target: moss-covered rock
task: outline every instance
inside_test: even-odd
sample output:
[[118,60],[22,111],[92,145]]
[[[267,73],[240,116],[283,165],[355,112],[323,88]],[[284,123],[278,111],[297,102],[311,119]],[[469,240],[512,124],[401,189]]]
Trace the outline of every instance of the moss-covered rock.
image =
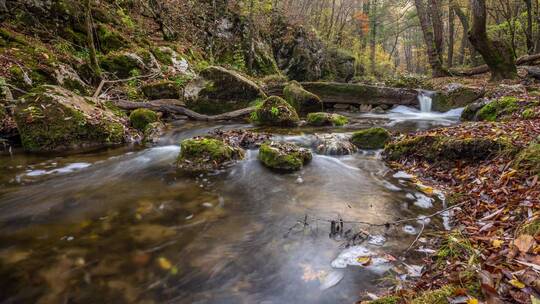
[[97,28],[97,36],[99,40],[99,44],[100,50],[104,53],[108,53],[119,50],[123,48],[130,48],[130,42],[119,32],[111,26],[103,24],[99,24]]
[[29,151],[63,150],[64,149],[91,146],[89,147],[123,143],[126,132],[122,119],[116,116],[109,110],[96,107],[90,99],[84,98],[60,87],[54,86],[42,86],[23,96],[17,104],[15,111],[15,119],[20,135],[23,147]]
[[492,139],[488,138],[469,138],[457,139],[440,136],[424,135],[421,135],[403,139],[397,142],[391,143],[385,146],[384,156],[387,160],[396,161],[405,158],[412,158],[425,159],[432,162],[439,161],[475,161],[488,159],[501,153],[505,153],[511,150],[511,146],[508,140],[505,138]]
[[226,167],[226,166],[244,158],[244,151],[240,148],[233,147],[220,140],[212,138],[194,138],[192,139],[188,139],[181,142],[181,151],[178,157],[177,162],[178,167],[182,170],[195,173],[213,171]]
[[384,148],[385,144],[389,142],[391,138],[391,134],[387,130],[383,128],[371,128],[367,129],[354,132],[350,141],[359,148],[362,149],[379,149]]
[[316,95],[306,90],[296,81],[291,81],[283,90],[283,94],[286,101],[290,104],[300,113],[308,113],[321,111],[323,109],[323,105],[321,99]]
[[312,153],[308,150],[289,143],[280,143],[272,142],[263,144],[260,146],[258,159],[263,163],[264,166],[272,169],[282,171],[295,171],[299,170],[312,159]]
[[157,81],[149,83],[143,85],[141,89],[144,95],[151,100],[162,99],[180,99],[183,94],[182,93],[183,86],[176,82],[168,80],[160,80],[162,81]]
[[484,96],[485,92],[483,88],[468,86],[456,83],[452,83],[444,87],[443,90],[439,91],[433,96],[432,103],[432,107],[433,111],[445,112],[450,110],[454,108],[464,107],[473,102]]
[[537,141],[532,143],[518,154],[514,162],[514,167],[521,171],[525,171],[531,175],[540,175],[540,142]]
[[133,52],[112,52],[101,58],[100,64],[103,70],[114,74],[118,77],[125,78],[132,76],[150,72],[158,72],[159,64],[152,53],[144,49],[138,49]]
[[515,97],[506,96],[498,99],[494,100],[487,104],[478,111],[477,116],[478,120],[491,121],[495,121],[510,115],[520,109],[519,100]]
[[479,100],[470,104],[465,107],[461,115],[461,120],[466,121],[474,121],[478,119],[478,114],[479,110],[489,103],[489,100],[484,98],[484,99]]
[[275,96],[271,96],[264,101],[257,109],[252,115],[251,119],[255,124],[267,126],[275,126],[288,127],[295,126],[299,123],[299,118],[297,113],[294,108],[283,99],[279,97]]
[[151,110],[140,108],[142,109],[137,109],[132,112],[131,113],[129,117],[130,122],[133,127],[138,130],[143,131],[144,131],[146,127],[150,124],[158,121],[158,117],[157,113]]
[[345,116],[337,114],[331,113],[319,112],[317,113],[309,113],[307,116],[307,124],[311,126],[343,126],[347,124],[349,120]]
[[266,94],[262,90],[256,83],[237,72],[216,66],[210,66],[201,71],[204,81],[193,81],[186,89],[187,92],[189,87],[187,106],[191,109],[200,113],[207,114],[218,114],[247,107],[255,100],[259,99],[266,98]]

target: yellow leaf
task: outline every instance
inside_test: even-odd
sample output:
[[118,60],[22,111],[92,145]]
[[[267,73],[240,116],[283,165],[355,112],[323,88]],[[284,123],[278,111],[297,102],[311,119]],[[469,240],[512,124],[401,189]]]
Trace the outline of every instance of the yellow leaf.
[[161,268],[165,270],[168,270],[172,268],[173,267],[171,262],[166,258],[165,257],[161,257],[159,258],[158,259],[158,263]]
[[365,266],[369,265],[371,261],[371,257],[367,256],[361,256],[357,258],[357,261],[364,266]]
[[495,239],[497,240],[492,240],[492,246],[495,248],[500,248],[501,246],[504,242],[505,241],[499,240]]
[[467,300],[467,304],[477,304],[479,303],[478,299],[474,298],[471,298]]
[[510,284],[517,288],[521,289],[525,287],[525,284],[519,281],[520,280],[513,279],[509,281]]

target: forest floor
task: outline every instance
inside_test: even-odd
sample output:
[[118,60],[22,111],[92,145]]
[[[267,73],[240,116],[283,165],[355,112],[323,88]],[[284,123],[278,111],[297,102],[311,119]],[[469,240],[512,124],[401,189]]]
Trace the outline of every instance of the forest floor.
[[[455,225],[452,231],[435,236],[438,249],[433,256],[425,259],[426,268],[422,277],[406,288],[389,297],[380,299],[371,303],[478,303],[479,299],[484,299],[486,303],[539,303],[537,298],[540,291],[540,145],[537,140],[540,133],[540,117],[537,106],[535,118],[529,119],[522,118],[522,110],[495,122],[466,122],[456,126],[414,133],[405,136],[412,139],[424,136],[440,136],[453,139],[509,139],[512,150],[482,161],[432,162],[419,151],[389,165],[395,168],[406,171],[418,177],[421,183],[446,192],[449,206],[453,206],[452,213]],[[484,75],[470,79],[459,79],[458,81],[477,85],[481,82],[494,89],[495,84],[490,84]],[[536,103],[539,97],[525,93],[518,97]],[[435,80],[441,84],[457,81],[453,78]],[[431,291],[422,293],[418,291]],[[506,85],[516,84],[511,82]]]

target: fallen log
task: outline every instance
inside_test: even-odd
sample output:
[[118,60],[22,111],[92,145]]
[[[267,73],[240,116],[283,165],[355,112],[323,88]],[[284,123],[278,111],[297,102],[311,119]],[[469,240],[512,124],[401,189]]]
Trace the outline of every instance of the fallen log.
[[[468,70],[461,70],[451,69],[450,71],[452,75],[459,76],[472,76],[486,73],[490,71],[489,67],[486,65],[482,65]],[[516,61],[516,65],[519,66],[529,64],[537,60],[540,60],[540,54],[536,54],[532,55],[526,55],[519,57]]]
[[159,100],[155,100],[147,102],[135,102],[123,100],[112,101],[118,107],[125,110],[133,110],[143,108],[161,112],[168,114],[184,115],[193,120],[206,121],[217,121],[238,119],[249,115],[255,111],[256,107],[250,107],[216,115],[206,115],[195,112],[185,107],[183,102],[173,99],[163,99]]
[[522,66],[520,67],[526,71],[527,71],[527,76],[531,78],[536,78],[534,79],[540,80],[540,67],[536,66]]

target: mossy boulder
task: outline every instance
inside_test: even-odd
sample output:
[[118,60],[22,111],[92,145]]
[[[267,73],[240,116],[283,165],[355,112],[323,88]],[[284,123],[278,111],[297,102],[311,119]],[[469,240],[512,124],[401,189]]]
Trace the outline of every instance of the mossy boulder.
[[473,102],[481,98],[485,95],[485,89],[478,87],[466,86],[461,84],[455,83],[446,85],[441,91],[436,92],[432,99],[432,111],[444,112],[448,111],[454,108],[464,107]]
[[197,94],[192,94],[187,103],[189,108],[200,113],[207,114],[218,114],[243,108],[248,107],[254,100],[266,98],[266,95],[256,83],[237,72],[217,66],[211,66],[201,71],[201,75],[204,79],[196,90],[189,89]]
[[532,143],[520,152],[517,156],[514,162],[514,167],[523,172],[527,172],[531,175],[540,175],[540,142],[538,141]]
[[99,24],[97,28],[97,36],[99,40],[99,44],[100,50],[104,53],[108,53],[112,52],[117,51],[123,48],[129,48],[131,44],[123,35],[111,26],[103,24]]
[[271,96],[264,101],[253,113],[251,118],[254,123],[259,125],[268,126],[274,126],[289,127],[296,126],[299,121],[299,117],[297,113],[294,108],[283,99],[279,97],[275,96]]
[[262,164],[268,168],[280,171],[295,171],[299,170],[312,159],[312,155],[309,150],[290,143],[282,143],[273,142],[262,144],[259,149],[259,155],[258,157]]
[[243,149],[234,147],[219,139],[198,137],[198,138],[187,139],[181,142],[181,151],[178,157],[177,162],[178,167],[183,170],[194,173],[213,171],[221,169],[235,162],[235,161],[243,159],[245,154]]
[[124,143],[126,131],[124,121],[109,110],[96,107],[91,99],[82,97],[61,87],[44,85],[38,88],[20,98],[16,106],[14,117],[19,131],[23,147],[29,151],[45,151],[84,147],[91,147]]
[[309,113],[307,116],[307,124],[311,126],[343,126],[347,124],[349,120],[345,116],[332,113],[319,112],[315,113]]
[[321,99],[316,95],[304,89],[300,83],[293,81],[284,87],[283,92],[284,97],[286,101],[290,104],[300,113],[308,113],[321,111],[323,109],[323,105]]
[[367,129],[354,132],[351,138],[351,142],[356,146],[361,149],[380,149],[384,148],[385,144],[391,140],[391,135],[386,129],[382,128],[371,128]]
[[143,93],[147,98],[151,100],[162,99],[180,99],[183,95],[182,91],[183,87],[178,83],[173,81],[167,80],[160,80],[162,81],[157,81],[149,83],[143,85],[141,89]]
[[101,58],[100,64],[103,70],[114,74],[118,77],[123,78],[140,75],[144,73],[159,72],[159,62],[157,61],[152,53],[144,49],[139,49],[132,52],[112,52]]
[[144,131],[147,126],[152,123],[157,122],[159,118],[156,112],[152,111],[152,110],[140,108],[133,111],[131,113],[129,117],[130,122],[132,126],[136,129],[140,131]]
[[473,121],[478,120],[478,114],[479,110],[489,103],[489,101],[486,97],[470,104],[465,107],[461,115],[461,120],[466,121]]
[[384,155],[385,159],[392,161],[397,161],[404,158],[413,158],[424,159],[431,162],[442,161],[476,161],[488,159],[502,153],[511,151],[511,143],[505,138],[489,139],[491,138],[449,138],[444,136],[434,135],[417,135],[419,136],[409,137],[385,146]]
[[495,121],[499,119],[503,119],[511,115],[520,109],[520,105],[519,100],[515,97],[506,96],[492,101],[484,106],[478,111],[477,116],[478,120],[487,121]]

